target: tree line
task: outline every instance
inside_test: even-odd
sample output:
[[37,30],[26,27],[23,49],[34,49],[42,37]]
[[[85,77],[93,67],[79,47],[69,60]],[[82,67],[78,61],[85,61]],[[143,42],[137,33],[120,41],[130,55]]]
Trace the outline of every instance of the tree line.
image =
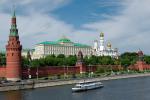
[[[29,61],[31,60],[27,57],[22,57],[22,66],[25,67],[36,67],[53,66],[75,66],[75,65],[77,61],[77,56],[75,55],[66,56],[63,54],[58,54],[60,55],[55,56],[57,55],[49,55],[44,58],[36,59]],[[138,59],[138,54],[134,52],[126,52],[122,54],[121,54],[118,59],[114,58],[112,58],[109,56],[94,56],[94,55],[87,57],[89,56],[85,56],[83,59],[84,63],[87,65],[122,65],[124,67],[129,67],[127,66],[135,64]],[[0,53],[0,63],[1,67],[2,65],[6,65],[6,58],[4,53]],[[148,55],[144,55],[144,61],[148,64],[150,64],[150,56]]]

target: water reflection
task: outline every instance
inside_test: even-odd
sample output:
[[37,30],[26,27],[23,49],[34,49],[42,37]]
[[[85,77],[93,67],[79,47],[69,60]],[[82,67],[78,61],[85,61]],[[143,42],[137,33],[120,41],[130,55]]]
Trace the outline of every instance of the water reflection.
[[25,100],[21,97],[23,97],[21,91],[10,91],[5,93],[6,100]]
[[40,88],[28,90],[13,91],[5,92],[0,92],[0,100],[150,100],[150,90],[149,86],[150,82],[150,77],[141,78],[134,78],[118,80],[102,81],[104,84],[104,88],[98,89],[82,92],[76,93],[72,93],[71,88],[74,86],[72,85],[68,85],[52,87]]

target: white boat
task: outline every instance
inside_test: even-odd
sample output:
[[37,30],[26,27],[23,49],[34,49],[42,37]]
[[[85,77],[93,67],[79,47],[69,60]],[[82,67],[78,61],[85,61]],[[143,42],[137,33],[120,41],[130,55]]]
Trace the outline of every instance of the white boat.
[[93,89],[100,88],[104,86],[101,82],[80,82],[76,84],[75,87],[72,88],[72,91],[75,92],[84,91]]

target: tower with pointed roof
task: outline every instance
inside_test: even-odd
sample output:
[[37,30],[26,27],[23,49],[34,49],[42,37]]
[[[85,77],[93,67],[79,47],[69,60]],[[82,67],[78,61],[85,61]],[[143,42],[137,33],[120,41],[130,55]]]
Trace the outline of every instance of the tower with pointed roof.
[[21,57],[22,45],[20,43],[18,32],[16,21],[16,19],[15,10],[14,10],[11,21],[11,27],[10,31],[9,38],[8,42],[6,46],[6,76],[7,80],[16,81],[21,79]]
[[103,51],[104,49],[104,33],[102,31],[100,34],[100,51]]
[[83,54],[81,50],[78,52],[77,58],[76,67],[79,67],[79,70],[81,74],[86,72],[86,67],[83,61]]

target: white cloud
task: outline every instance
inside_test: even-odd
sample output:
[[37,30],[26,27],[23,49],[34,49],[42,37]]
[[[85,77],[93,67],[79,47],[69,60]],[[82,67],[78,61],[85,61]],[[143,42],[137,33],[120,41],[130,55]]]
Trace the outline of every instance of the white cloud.
[[121,51],[130,50],[134,50],[134,51],[138,50],[139,47],[147,53],[150,53],[149,49],[150,49],[149,45],[148,47],[150,40],[149,41],[150,33],[150,27],[149,29],[150,23],[150,8],[149,3],[150,5],[150,0],[126,0],[126,4],[125,9],[120,12],[123,12],[119,15],[117,15],[111,16],[111,18],[107,20],[84,24],[83,27],[91,30],[96,31],[96,30],[105,32],[106,37],[107,39],[112,41],[113,43],[113,45],[117,46]]
[[[46,1],[40,0],[11,0],[13,1],[7,0],[3,0],[5,1],[0,2],[1,9],[0,10],[0,16],[2,20],[0,20],[0,43],[0,47],[1,49],[5,49],[6,42],[8,39],[9,32],[11,19],[11,14],[7,12],[9,12],[13,4],[14,4],[17,6],[17,11],[24,13],[22,14],[26,13],[26,15],[18,15],[17,13],[17,23],[19,31],[19,33],[23,47],[30,47],[39,42],[47,40],[52,40],[57,39],[63,35],[61,34],[69,34],[73,30],[73,26],[68,24],[63,21],[59,20],[49,13],[47,13],[47,11],[51,11],[63,6],[71,1],[72,0],[44,0]],[[18,8],[22,7],[23,8],[19,9]]]
[[[81,42],[87,44],[92,45],[93,40],[97,39],[99,38],[99,34],[101,31],[105,33],[105,37],[106,41],[108,41],[112,42],[112,46],[114,47],[118,47],[121,52],[128,51],[126,50],[134,51],[138,50],[140,48],[146,52],[146,53],[150,53],[149,49],[150,49],[149,45],[150,39],[149,40],[150,34],[150,27],[149,29],[150,23],[150,8],[149,3],[150,5],[150,0],[124,0],[125,6],[124,4],[124,9],[121,9],[119,14],[115,15],[110,15],[112,16],[106,15],[108,20],[100,20],[95,22],[89,23],[88,22],[84,24],[79,28],[81,29],[75,29],[73,25],[68,24],[65,22],[61,20],[56,18],[52,15],[45,12],[50,11],[58,8],[61,7],[69,2],[71,0],[45,0],[45,2],[39,2],[43,0],[27,0],[23,2],[20,2],[23,0],[15,0],[18,1],[17,5],[23,6],[25,10],[22,9],[23,13],[24,12],[28,11],[28,9],[33,9],[27,14],[29,15],[23,16],[17,15],[17,20],[19,32],[21,40],[22,43],[25,48],[28,47],[32,47],[37,43],[42,41],[51,40],[55,40],[59,39],[62,35],[65,35],[70,38],[74,41],[77,42]],[[10,26],[10,20],[11,16],[6,12],[4,12],[6,8],[7,9],[11,9],[5,4],[10,0],[3,0],[3,4],[1,1],[0,6],[5,9],[0,9],[1,13],[0,14],[2,20],[0,22],[0,46],[1,48],[5,46],[6,42],[8,39],[9,30]],[[42,9],[41,10],[39,6],[43,5],[46,4],[44,8]],[[35,5],[31,4],[35,3]]]
[[2,10],[0,11],[10,11],[10,6],[11,8],[14,4],[17,8],[19,8],[20,13],[21,12],[23,11],[25,13],[41,12],[45,12],[52,11],[61,7],[69,3],[71,0],[3,0],[0,2],[0,6]]

